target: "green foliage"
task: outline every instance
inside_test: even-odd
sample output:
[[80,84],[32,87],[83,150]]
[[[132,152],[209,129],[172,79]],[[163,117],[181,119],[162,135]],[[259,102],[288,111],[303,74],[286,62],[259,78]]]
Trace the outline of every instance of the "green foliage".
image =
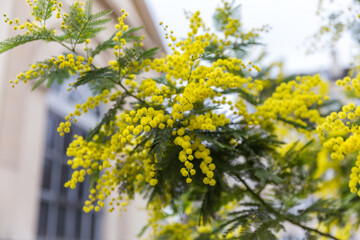
[[[59,84],[62,84],[64,80],[68,80],[70,76],[70,73],[76,73],[73,70],[68,67],[61,69],[60,69],[52,63],[54,62],[49,61],[46,61],[37,63],[47,67],[41,70],[39,69],[35,69],[34,68],[33,73],[37,73],[36,75],[32,74],[28,76],[30,76],[29,80],[31,80],[35,81],[34,86],[33,84],[32,90],[34,90],[38,87],[43,83],[46,82],[46,85],[49,89],[55,81]],[[42,71],[41,73],[39,72]]]
[[[228,23],[228,18],[235,18],[240,19],[241,13],[241,5],[235,5],[235,1],[233,0],[232,1],[231,3],[226,3],[223,7],[219,8],[217,8],[214,15],[213,14],[214,25],[217,31],[224,31],[226,26]],[[237,29],[240,31],[241,31],[241,29]]]
[[51,17],[52,15],[52,8],[54,5],[54,4],[53,0],[38,0],[33,8],[33,10],[34,16],[45,21]]
[[[106,89],[111,89],[114,85],[114,78],[115,80],[117,76],[118,78],[118,73],[116,72],[112,69],[108,67],[103,67],[105,68],[98,68],[87,72],[82,76],[78,78],[73,87],[77,87],[93,82],[99,83],[99,88],[95,90],[97,90],[97,92],[101,92]],[[112,86],[111,84],[109,88],[103,87],[109,85],[104,82],[112,82]]]
[[79,3],[76,2],[69,7],[69,13],[68,17],[64,17],[64,21],[67,27],[63,29],[65,35],[65,39],[72,44],[73,48],[77,45],[76,44],[85,42],[86,39],[93,38],[96,34],[104,29],[103,25],[111,21],[111,18],[102,18],[112,13],[112,11],[104,11],[92,14],[92,0],[88,0],[85,4],[85,11],[84,13]]
[[44,75],[40,76],[33,86],[32,90],[34,90],[38,87],[44,82],[47,81],[46,87],[47,86],[49,89],[55,81],[59,84],[62,84],[64,80],[68,79],[70,76],[70,75],[67,69],[57,69],[45,73]]
[[[114,47],[116,44],[113,40],[114,36],[115,38],[115,32],[109,39],[103,42],[99,43],[97,47],[94,49],[90,49],[90,56],[92,56],[93,57],[97,55],[101,52]],[[131,34],[143,28],[144,27],[139,27],[135,28],[131,28],[123,33],[122,36],[123,39],[127,41],[136,40],[140,40],[140,37],[138,36],[132,36]]]
[[52,34],[50,30],[42,29],[43,30],[33,32],[28,34],[20,35],[10,38],[0,42],[0,53],[3,53],[14,48],[27,43],[30,42],[38,40],[44,40],[51,41]]

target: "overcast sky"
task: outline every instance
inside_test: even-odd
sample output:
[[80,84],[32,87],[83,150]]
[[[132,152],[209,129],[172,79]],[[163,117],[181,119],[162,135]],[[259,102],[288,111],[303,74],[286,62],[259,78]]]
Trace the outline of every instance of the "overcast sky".
[[[267,47],[268,54],[267,61],[283,60],[285,64],[284,66],[286,73],[322,71],[330,68],[332,60],[330,54],[330,50],[320,51],[315,54],[307,55],[306,52],[305,41],[310,37],[319,29],[320,23],[320,19],[316,14],[318,0],[236,0],[236,2],[242,5],[242,20],[245,28],[248,29],[260,27],[265,24],[269,24],[272,28],[269,33],[264,33],[262,41]],[[179,0],[175,1],[165,0],[145,0],[156,23],[162,21],[169,26],[170,30],[174,30],[176,36],[186,36],[188,29],[188,24],[185,19],[183,12],[185,10],[195,11],[200,9],[201,15],[208,26],[212,26],[212,15],[221,0]],[[349,36],[345,36],[336,46],[336,50],[339,64],[343,67],[346,67],[350,61],[352,45],[351,40]],[[162,35],[164,33],[159,27],[159,31]],[[341,0],[342,4],[348,0]]]

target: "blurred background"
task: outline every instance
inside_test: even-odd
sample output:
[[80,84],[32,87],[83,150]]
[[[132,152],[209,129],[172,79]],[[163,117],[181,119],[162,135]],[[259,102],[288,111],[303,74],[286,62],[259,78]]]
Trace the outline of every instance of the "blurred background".
[[[87,180],[75,190],[69,191],[62,186],[70,178],[71,170],[66,164],[66,148],[74,134],[85,135],[88,129],[96,123],[104,110],[99,108],[86,116],[80,118],[78,124],[68,136],[59,138],[56,128],[66,115],[73,110],[75,104],[86,100],[91,92],[85,90],[67,93],[66,86],[55,86],[49,89],[44,86],[31,93],[31,85],[18,84],[13,90],[8,82],[20,72],[28,68],[29,64],[42,59],[50,53],[54,55],[62,53],[63,49],[56,45],[35,42],[21,47],[0,56],[0,239],[110,239],[133,240],[146,222],[146,215],[142,210],[147,203],[138,198],[122,216],[104,210],[99,213],[86,214],[82,212],[82,205],[88,194],[89,185]],[[263,34],[261,40],[262,44],[251,53],[255,56],[266,49],[264,63],[269,64],[274,61],[282,62],[285,74],[303,73],[310,74],[317,72],[330,79],[335,79],[342,76],[345,69],[349,68],[356,44],[350,34],[345,33],[337,43],[321,47],[315,51],[313,35],[319,30],[323,20],[317,13],[319,8],[318,1],[310,0],[253,0],[235,2],[241,5],[242,20],[246,29],[258,28],[264,25],[269,25],[269,32]],[[141,33],[146,35],[145,48],[159,46],[162,52],[166,51],[165,31],[157,24],[162,20],[179,38],[186,36],[188,24],[184,15],[184,10],[196,11],[200,9],[201,15],[208,26],[212,27],[212,15],[220,0],[185,0],[179,1],[157,0],[94,0],[94,11],[113,9],[114,22],[123,7],[129,14],[128,23],[131,27],[144,26]],[[18,17],[23,21],[29,18],[30,9],[24,0],[4,1],[0,2],[0,10],[12,18]],[[14,32],[6,23],[0,24],[1,40],[13,36]],[[94,41],[106,39],[113,29],[111,28]],[[335,8],[346,7],[351,1],[343,0]],[[297,232],[293,232],[285,239],[296,239]],[[97,63],[101,65],[101,58]],[[68,0],[63,4],[72,2]]]

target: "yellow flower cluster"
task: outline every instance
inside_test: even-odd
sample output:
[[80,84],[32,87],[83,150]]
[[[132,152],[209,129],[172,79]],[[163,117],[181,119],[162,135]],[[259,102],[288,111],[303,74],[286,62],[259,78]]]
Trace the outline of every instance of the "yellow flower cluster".
[[[189,204],[184,211],[186,215],[187,222],[179,222],[177,219],[167,218],[164,219],[165,215],[160,206],[163,205],[161,201],[157,200],[150,206],[149,217],[149,221],[151,224],[153,231],[149,239],[160,238],[166,236],[174,236],[170,239],[179,240],[185,239],[188,240],[192,240],[197,238],[199,234],[209,234],[209,239],[220,239],[218,240],[232,239],[240,237],[243,230],[242,226],[225,230],[225,232],[217,232],[212,233],[214,230],[219,228],[219,222],[208,223],[204,224],[200,219],[200,226],[199,224],[199,220],[192,216],[196,216],[194,213],[198,211],[198,206],[195,204]],[[225,216],[231,212],[236,211],[239,207],[238,201],[234,200],[221,207],[219,211],[219,216]],[[167,221],[164,225],[164,220]],[[249,223],[252,221],[249,219]]]
[[[70,73],[73,73],[80,72],[80,75],[85,72],[91,70],[90,66],[86,63],[84,65],[85,58],[81,56],[77,56],[76,59],[73,54],[67,54],[66,56],[60,55],[56,58],[53,58],[49,60],[49,62],[54,64],[55,66],[59,68],[59,69],[68,68]],[[91,58],[90,60],[89,58],[88,62],[92,62]]]
[[[222,22],[222,29],[224,32],[225,40],[229,40],[229,37],[234,37],[236,44],[240,39],[242,44],[255,41],[255,39],[259,37],[259,33],[257,32],[268,31],[268,26],[264,26],[260,28],[254,29],[248,32],[243,32],[241,29],[242,24],[238,18],[234,18],[232,17],[234,13],[233,13],[230,5],[229,2],[223,1],[222,1],[224,5],[222,8],[218,8],[216,9],[217,15],[218,17],[223,19]],[[221,39],[220,42],[224,44],[219,46],[221,50],[224,46],[228,46],[230,43],[230,41],[225,41],[224,43]]]
[[329,98],[323,95],[322,88],[322,83],[319,75],[311,76],[298,77],[294,80],[280,84],[270,98],[266,99],[264,103],[256,108],[257,112],[253,115],[257,121],[258,121],[262,124],[266,124],[270,120],[281,120],[293,122],[305,128],[308,127],[307,121],[312,123],[321,124],[324,120],[317,109],[310,108],[315,104],[322,105],[323,101],[327,101]]
[[93,109],[98,106],[103,102],[104,104],[108,103],[108,100],[113,101],[122,94],[120,90],[114,93],[109,96],[109,91],[104,89],[103,93],[100,94],[94,97],[90,96],[86,102],[82,104],[76,104],[75,109],[76,107],[76,110],[65,117],[66,122],[61,122],[57,130],[60,134],[60,136],[64,136],[64,133],[69,133],[71,124],[70,120],[71,120],[76,123],[77,121],[76,117],[80,117],[83,113],[87,113],[88,111]]
[[[324,135],[327,133],[329,136],[324,143],[324,147],[329,148],[331,152],[330,156],[332,160],[340,161],[344,159],[346,155],[356,152],[360,151],[360,129],[357,123],[360,115],[360,106],[356,106],[354,103],[350,103],[342,107],[342,111],[338,112],[333,112],[327,117],[325,122],[317,127],[317,131],[320,137],[324,140]],[[360,184],[359,175],[360,159],[360,155],[358,155],[355,165],[352,169],[350,176],[349,186],[352,193],[358,192],[360,197],[360,193],[358,188],[358,184]]]
[[[185,167],[180,169],[181,174],[185,177],[187,177],[186,182],[191,183],[192,182],[191,175],[195,175],[196,171],[192,162],[194,158],[201,159],[200,168],[205,176],[203,179],[203,183],[212,186],[216,185],[216,181],[217,180],[213,179],[214,175],[214,171],[216,167],[214,163],[212,163],[212,158],[210,155],[210,150],[203,144],[201,144],[201,139],[199,138],[193,137],[193,139],[188,135],[184,135],[185,131],[185,128],[181,128],[177,131],[178,137],[174,141],[175,144],[182,147],[183,150],[179,152],[179,160],[184,163]],[[193,140],[193,142],[190,141]]]
[[229,36],[233,36],[237,38],[240,36],[238,34],[234,34],[240,29],[241,25],[241,24],[237,18],[234,19],[230,17],[226,20],[228,20],[228,24],[225,27],[225,32],[224,30],[225,38],[226,40],[228,37]]
[[[68,165],[71,165],[73,169],[80,169],[73,172],[71,180],[65,183],[65,187],[75,188],[77,183],[84,181],[85,175],[91,175],[101,171],[103,172],[90,191],[89,200],[85,201],[84,211],[88,212],[93,210],[98,211],[104,206],[104,200],[108,197],[122,184],[126,183],[118,197],[112,197],[109,203],[110,207],[109,211],[113,212],[116,206],[120,210],[127,206],[129,198],[133,198],[135,192],[141,190],[145,182],[151,182],[155,174],[153,161],[148,159],[149,143],[146,144],[143,150],[132,154],[132,148],[127,148],[121,152],[127,157],[121,158],[115,154],[115,146],[109,144],[105,146],[99,143],[93,141],[87,142],[80,136],[76,136],[74,141],[70,145],[67,151],[67,155],[75,157],[71,160],[68,160]],[[94,140],[98,140],[99,136],[95,135]],[[143,175],[147,177],[145,179]]]
[[162,199],[161,200],[159,196],[155,196],[153,200],[149,203],[148,208],[147,215],[148,213],[148,221],[151,225],[152,229],[152,233],[149,235],[153,237],[152,239],[156,236],[161,229],[162,228],[161,221],[164,220],[164,214],[163,209],[170,204],[171,199],[171,195],[169,194],[168,193],[171,187],[171,185],[167,184],[166,186],[165,184],[164,195]]
[[[70,181],[66,183],[66,187],[74,188],[78,182],[82,182],[86,175],[91,175],[101,172],[101,176],[84,207],[84,211],[99,210],[104,204],[104,199],[110,196],[114,189],[125,183],[134,183],[134,185],[127,185],[124,190],[125,195],[137,191],[146,184],[153,186],[158,184],[158,172],[162,170],[157,165],[160,156],[149,153],[152,140],[145,140],[152,130],[168,130],[172,135],[172,144],[182,147],[178,157],[183,166],[179,171],[187,183],[191,183],[193,175],[198,174],[195,169],[199,168],[203,177],[203,183],[212,186],[216,185],[216,167],[211,156],[210,150],[202,139],[196,136],[195,131],[214,131],[230,123],[229,118],[210,109],[202,113],[196,113],[197,109],[204,104],[213,104],[214,108],[228,105],[235,115],[248,116],[245,102],[234,103],[226,98],[226,90],[240,88],[247,92],[262,90],[262,81],[245,78],[240,76],[235,72],[254,69],[261,72],[259,67],[250,62],[246,63],[240,59],[219,59],[209,66],[201,65],[199,59],[212,41],[218,41],[216,36],[206,32],[200,36],[198,32],[200,27],[205,28],[197,11],[191,19],[191,31],[188,38],[182,41],[177,41],[175,37],[169,35],[173,42],[173,53],[163,58],[146,59],[140,64],[133,63],[129,69],[121,69],[121,75],[127,77],[122,80],[129,89],[124,89],[126,94],[134,93],[136,98],[148,106],[128,111],[118,116],[107,124],[102,126],[99,134],[95,135],[92,140],[88,141],[78,136],[70,145],[67,153],[72,159],[67,163],[76,170]],[[118,99],[123,92],[115,91],[112,95],[106,90],[101,94],[95,97],[90,97],[86,103],[76,105],[76,110],[65,117],[66,122],[62,122],[58,129],[61,135],[70,131],[71,121],[76,122],[76,117],[97,106],[102,102],[106,103]],[[129,72],[142,69],[147,70],[151,69],[164,73],[167,84],[159,84],[152,78],[143,80],[139,86]],[[127,27],[123,21],[127,14],[123,14],[115,28],[119,30],[113,40],[119,44],[115,50],[120,54],[115,57],[121,56],[121,34]],[[58,57],[56,65],[67,66],[72,58]],[[126,203],[119,203],[120,199],[115,198],[109,205],[125,207]],[[117,60],[108,62],[114,70],[120,70]],[[136,146],[143,141],[147,141],[144,145]],[[171,86],[179,86],[179,90]],[[121,196],[121,200],[127,197]]]
[[[69,14],[65,13],[63,14],[62,15],[61,10],[59,7],[56,17],[59,18],[63,17],[63,21],[61,23],[61,28],[63,31],[67,31],[68,33],[72,33],[69,35],[73,35],[72,31],[76,29],[72,29],[72,24],[69,24],[68,18],[69,20]],[[77,24],[81,25],[82,21],[83,21],[87,21],[86,19],[84,20],[85,16],[85,14],[84,3],[79,1],[80,0],[76,0],[72,6],[76,11],[80,13],[79,16],[77,16],[75,20],[77,23]]]
[[[331,234],[338,239],[345,240],[351,239],[352,235],[352,229],[353,223],[352,225],[351,221],[347,221],[344,225],[340,225],[338,220],[337,219],[327,224],[327,225],[323,223],[319,223],[317,227],[318,230],[321,231]],[[317,238],[320,240],[327,240],[328,238],[324,236]]]
[[[56,16],[58,18],[60,18],[61,14],[61,8],[63,5],[60,1],[52,0],[48,3],[52,5],[51,10],[52,12],[57,11]],[[37,10],[38,6],[31,3],[32,2],[28,0],[29,6],[34,6],[32,7],[33,11],[31,14],[32,15],[34,15],[34,12]],[[37,16],[35,19],[37,21],[39,21],[44,20],[40,18],[42,17]],[[34,0],[34,4],[38,3],[37,2],[37,0]]]
[[344,132],[346,134],[351,132],[356,134],[357,126],[350,123],[358,118],[360,115],[360,107],[355,107],[357,106],[353,103],[349,103],[349,104],[343,106],[341,111],[337,113],[338,112],[333,112],[329,115],[326,118],[324,123],[318,126],[317,130],[321,137],[325,136],[324,135],[324,131],[330,132],[333,131],[333,132],[340,131]]
[[[92,168],[95,168],[95,171],[101,170],[105,170],[101,177],[97,182],[95,187],[90,191],[89,200],[85,202],[84,211],[88,212],[92,210],[99,211],[104,205],[104,199],[110,196],[112,192],[113,192],[121,186],[120,190],[122,190],[117,197],[112,197],[109,203],[109,211],[111,212],[115,210],[115,206],[120,211],[126,208],[129,202],[128,200],[133,199],[135,192],[139,191],[143,188],[145,181],[149,182],[149,179],[144,179],[143,175],[151,176],[153,172],[154,167],[150,159],[147,159],[147,151],[151,150],[150,149],[148,144],[142,152],[137,152],[131,155],[131,149],[128,149],[123,152],[127,155],[126,159],[115,158],[114,154],[109,156],[109,161],[104,161],[98,166],[93,165]],[[121,185],[125,183],[128,185]]]
[[122,16],[118,18],[118,24],[115,25],[115,28],[118,30],[115,35],[113,39],[113,41],[117,43],[114,47],[114,53],[115,57],[123,56],[125,54],[122,51],[123,46],[126,44],[126,40],[122,38],[121,39],[123,32],[127,31],[129,27],[124,22],[124,21],[128,15],[128,13],[125,13],[124,9],[123,9],[120,11],[124,14]]
[[[10,25],[13,25],[13,30],[26,30],[25,34],[29,35],[32,31],[41,29],[36,22],[32,22],[27,21],[24,23],[20,23],[19,19],[17,18],[13,20],[9,19],[11,18],[6,17],[6,14],[4,14],[5,19],[4,21]],[[58,1],[52,0],[48,3],[52,5],[52,7],[48,9],[53,12],[57,10],[57,15],[56,13],[57,18],[60,18],[61,11],[60,8],[62,7],[62,3]],[[37,0],[31,1],[32,0],[27,0],[28,5],[32,7],[32,10],[31,15],[35,15],[35,13],[38,9],[38,8],[37,4],[36,6]],[[36,16],[35,21],[40,22],[41,25],[43,19],[40,18],[42,17]],[[53,33],[55,33],[55,30],[53,30]]]
[[346,90],[351,91],[349,90],[354,90],[355,92],[360,93],[360,74],[358,74],[355,78],[351,78],[348,76],[344,77],[342,80],[340,79],[336,81],[336,85],[345,87]]
[[[185,84],[184,88],[181,94],[176,94],[167,86],[163,86],[159,89],[156,82],[151,79],[147,79],[141,83],[139,94],[137,96],[141,98],[152,96],[150,100],[161,105],[165,100],[171,102],[172,106],[172,117],[175,119],[183,119],[183,113],[193,110],[195,103],[200,103],[210,99],[216,104],[231,104],[233,110],[235,106],[230,102],[224,102],[225,96],[220,101],[216,99],[222,97],[221,89],[238,88],[244,87],[244,91],[254,88],[259,91],[263,89],[261,81],[241,77],[232,73],[234,71],[239,71],[249,68],[249,70],[254,69],[261,71],[259,67],[250,62],[248,66],[240,59],[219,59],[210,66],[199,65],[199,61],[194,61],[194,57],[198,58],[200,53],[204,53],[204,49],[209,43],[213,37],[207,33],[196,37],[194,41],[189,38],[184,41],[180,41],[175,45],[183,50],[179,51],[175,50],[173,55],[169,55],[164,59],[156,59],[150,64],[150,68],[156,71],[165,73],[167,81],[169,81],[173,84]],[[239,111],[240,114],[245,111]]]
[[[187,129],[191,131],[210,128],[215,131],[216,127],[228,123],[224,115],[210,114],[194,116],[182,123],[185,127],[174,128],[174,121],[170,115],[164,115],[163,110],[155,110],[151,107],[149,108],[142,108],[136,111],[134,110],[121,115],[119,119],[109,126],[103,129],[104,135],[111,136],[111,140],[104,144],[97,143],[98,135],[94,137],[93,141],[87,142],[81,137],[78,137],[69,147],[67,154],[75,158],[68,163],[75,169],[83,168],[79,171],[85,174],[91,174],[95,171],[101,171],[112,166],[111,161],[121,161],[116,158],[118,152],[126,150],[126,146],[135,146],[142,138],[142,134],[150,131],[155,128],[163,129],[167,126],[169,128],[174,129],[173,135],[178,135],[173,143],[180,146],[184,149],[179,153],[179,160],[184,163],[184,168],[180,169],[181,174],[187,178],[186,182],[191,183],[190,176],[196,173],[192,160],[195,158],[203,160],[199,163],[200,168],[205,176],[203,180],[204,184],[208,184],[214,186],[216,182],[213,178],[215,167],[210,156],[210,150],[205,147],[200,138],[192,138],[185,134]],[[152,156],[144,159],[139,166],[144,166],[143,170],[132,174],[135,169],[136,164],[130,163],[131,157],[126,158],[123,164],[129,168],[114,169],[108,174],[104,173],[103,177],[114,178],[113,183],[116,179],[118,185],[123,180],[120,176],[129,176],[126,182],[133,182],[135,179],[129,179],[134,175],[138,181],[144,181],[153,186],[157,184],[155,164],[158,160]],[[99,103],[109,93],[105,93],[91,99],[81,106],[77,104],[77,110],[65,118],[68,119],[75,115],[79,116],[81,113],[79,109],[83,109],[83,112]],[[79,179],[79,175],[76,174],[65,186],[74,188]],[[68,132],[70,125],[70,121],[61,124],[58,130]],[[104,195],[106,198],[110,193],[106,192],[99,196],[101,201]],[[151,140],[144,147],[150,147]],[[98,182],[98,186],[102,186],[102,181]],[[97,195],[91,199],[98,199]],[[137,154],[135,158],[139,160]],[[81,175],[81,179],[85,176]],[[101,203],[98,207],[102,207]]]
[[28,30],[24,33],[27,34],[27,35],[35,29],[33,28],[37,29],[38,26],[37,25],[35,22],[31,23],[30,22],[26,22],[22,24],[20,22],[18,18],[11,20],[10,18],[6,17],[6,14],[4,14],[5,19],[4,22],[9,24],[10,25],[14,25],[13,28],[13,30]]
[[192,220],[190,220],[187,224],[181,223],[176,223],[165,225],[162,228],[157,234],[159,236],[169,236],[170,234],[170,237],[165,239],[172,240],[194,240],[192,226],[196,225],[196,221]]
[[37,79],[37,78],[46,75],[49,70],[53,68],[58,69],[64,69],[68,71],[72,75],[77,73],[81,76],[86,72],[91,70],[90,65],[92,61],[92,58],[89,58],[87,62],[86,62],[84,57],[80,56],[76,56],[76,57],[72,54],[68,54],[65,56],[60,54],[56,59],[55,57],[51,58],[44,62],[36,64],[31,65],[31,69],[25,72],[18,74],[15,80],[11,80],[10,83],[13,84],[12,87],[22,81],[27,84],[28,80]]
[[[147,154],[152,141],[148,142],[141,151],[137,151],[131,156],[131,147],[140,143],[142,134],[148,132],[153,128],[157,127],[168,120],[169,116],[165,117],[162,110],[158,111],[151,108],[143,108],[136,111],[131,111],[121,115],[117,121],[111,122],[109,126],[104,126],[100,134],[107,136],[111,136],[111,140],[104,143],[96,143],[100,135],[95,135],[92,141],[87,142],[81,136],[74,140],[70,145],[67,152],[68,156],[75,157],[67,163],[72,165],[73,169],[82,169],[79,171],[90,175],[94,172],[103,171],[101,179],[97,181],[97,185],[90,198],[84,210],[89,211],[94,209],[96,210],[103,206],[102,201],[109,196],[111,191],[114,191],[115,187],[125,182],[146,182],[153,186],[157,184],[155,163],[157,160]],[[96,106],[95,101],[100,101],[104,96],[99,95],[97,99],[92,99],[83,105],[77,107],[86,109],[91,105]],[[72,179],[64,185],[67,187],[74,187],[79,180],[77,175],[73,175]],[[120,152],[128,157],[124,159],[118,158]],[[81,111],[77,110],[73,113],[79,115]],[[131,189],[127,188],[126,192],[128,195]],[[111,168],[116,165],[121,167]],[[112,94],[110,98],[116,95]],[[97,206],[93,207],[95,202]]]
[[359,172],[360,166],[360,155],[358,155],[357,158],[357,160],[354,167],[351,170],[349,185],[350,191],[353,193],[357,193],[360,197],[360,193],[358,185],[360,185],[360,170]]

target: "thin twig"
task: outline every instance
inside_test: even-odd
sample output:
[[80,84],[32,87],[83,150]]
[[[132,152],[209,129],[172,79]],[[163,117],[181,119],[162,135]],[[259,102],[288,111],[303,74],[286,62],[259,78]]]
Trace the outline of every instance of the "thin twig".
[[75,50],[72,49],[57,39],[53,36],[51,36],[51,39],[55,41],[70,51],[76,54],[77,54]]

